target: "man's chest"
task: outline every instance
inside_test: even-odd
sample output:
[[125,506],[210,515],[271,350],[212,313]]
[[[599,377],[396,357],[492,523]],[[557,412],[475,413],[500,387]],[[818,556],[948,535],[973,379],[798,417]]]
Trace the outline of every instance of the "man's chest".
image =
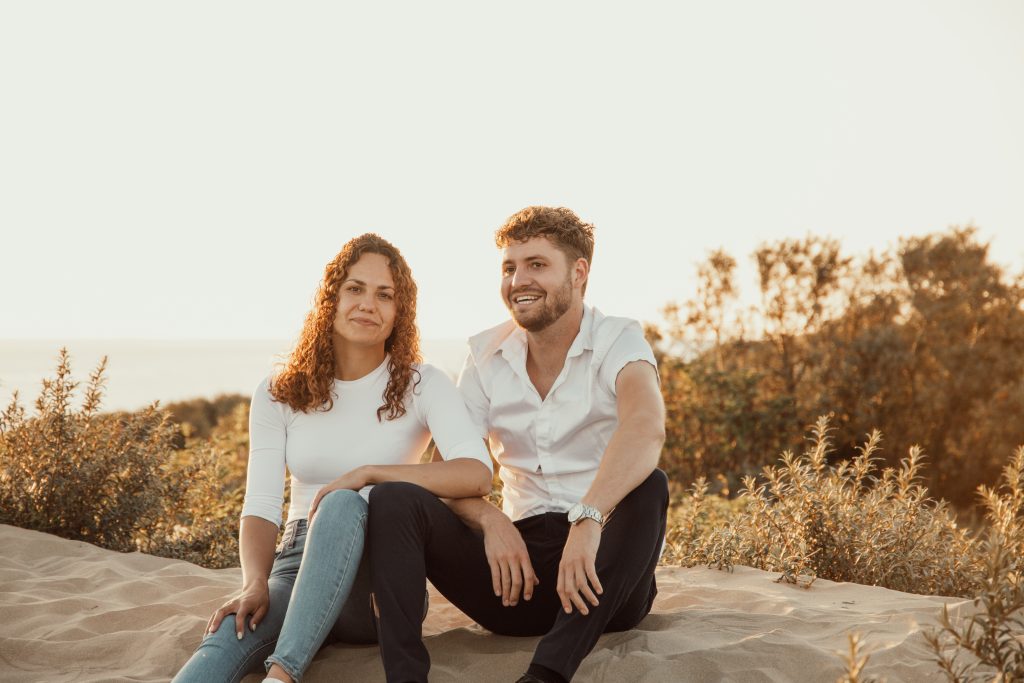
[[490,387],[488,419],[492,434],[507,447],[515,443],[515,450],[543,450],[574,436],[578,436],[594,423],[602,423],[616,415],[614,398],[600,387],[596,375],[587,364],[579,363],[565,368],[557,375],[541,373],[533,376],[522,366],[517,373],[515,368],[506,367],[494,376]]

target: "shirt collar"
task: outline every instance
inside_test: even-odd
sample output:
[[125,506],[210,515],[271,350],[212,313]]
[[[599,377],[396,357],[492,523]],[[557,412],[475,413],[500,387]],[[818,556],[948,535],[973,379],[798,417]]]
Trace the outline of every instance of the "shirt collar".
[[[510,319],[503,323],[471,337],[469,341],[470,350],[475,362],[479,365],[498,352],[510,362],[517,360],[525,364],[527,345],[526,332]],[[568,350],[567,358],[576,357],[588,350],[593,351],[595,347],[595,329],[600,320],[604,317],[598,309],[585,304],[579,332]]]

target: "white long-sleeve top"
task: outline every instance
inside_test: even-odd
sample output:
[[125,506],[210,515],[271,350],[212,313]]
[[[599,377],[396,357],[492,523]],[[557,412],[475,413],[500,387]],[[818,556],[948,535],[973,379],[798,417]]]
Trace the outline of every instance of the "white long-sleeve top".
[[[432,436],[442,456],[447,460],[464,457],[477,459],[491,469],[490,457],[458,391],[446,374],[430,364],[417,365],[421,381],[406,397],[406,414],[394,420],[377,420],[377,410],[384,402],[383,396],[389,377],[387,359],[368,375],[353,381],[334,380],[335,400],[331,410],[304,413],[274,400],[269,390],[270,377],[263,380],[253,395],[250,411],[250,446],[245,497],[241,514],[259,516],[280,526],[286,467],[291,476],[291,498],[287,516],[289,520],[306,518],[315,493],[330,481],[362,465],[417,464]],[[371,486],[359,492],[367,498]]]

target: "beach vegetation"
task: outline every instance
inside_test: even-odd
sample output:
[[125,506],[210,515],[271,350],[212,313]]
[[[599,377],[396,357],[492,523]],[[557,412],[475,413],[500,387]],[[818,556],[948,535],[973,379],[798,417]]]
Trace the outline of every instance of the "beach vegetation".
[[197,562],[209,566],[230,566],[237,558],[235,535],[238,496],[225,492],[222,480],[225,452],[215,441],[183,453],[175,447],[181,430],[156,403],[138,412],[101,413],[106,359],[102,360],[86,382],[81,405],[73,404],[78,383],[72,377],[69,353],[61,348],[54,377],[44,379],[33,415],[29,415],[16,394],[0,418],[0,523],[37,530],[123,552],[140,551]]

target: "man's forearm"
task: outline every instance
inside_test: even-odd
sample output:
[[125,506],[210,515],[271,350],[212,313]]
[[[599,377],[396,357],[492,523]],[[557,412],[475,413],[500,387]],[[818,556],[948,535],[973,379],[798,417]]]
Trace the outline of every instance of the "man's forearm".
[[468,527],[480,531],[485,531],[488,524],[501,521],[508,521],[507,517],[501,510],[484,498],[479,497],[475,498],[444,499],[443,501]]
[[656,424],[632,428],[618,429],[613,435],[606,449],[594,481],[581,501],[596,508],[606,517],[619,502],[649,476],[657,466],[664,440],[663,430]]

